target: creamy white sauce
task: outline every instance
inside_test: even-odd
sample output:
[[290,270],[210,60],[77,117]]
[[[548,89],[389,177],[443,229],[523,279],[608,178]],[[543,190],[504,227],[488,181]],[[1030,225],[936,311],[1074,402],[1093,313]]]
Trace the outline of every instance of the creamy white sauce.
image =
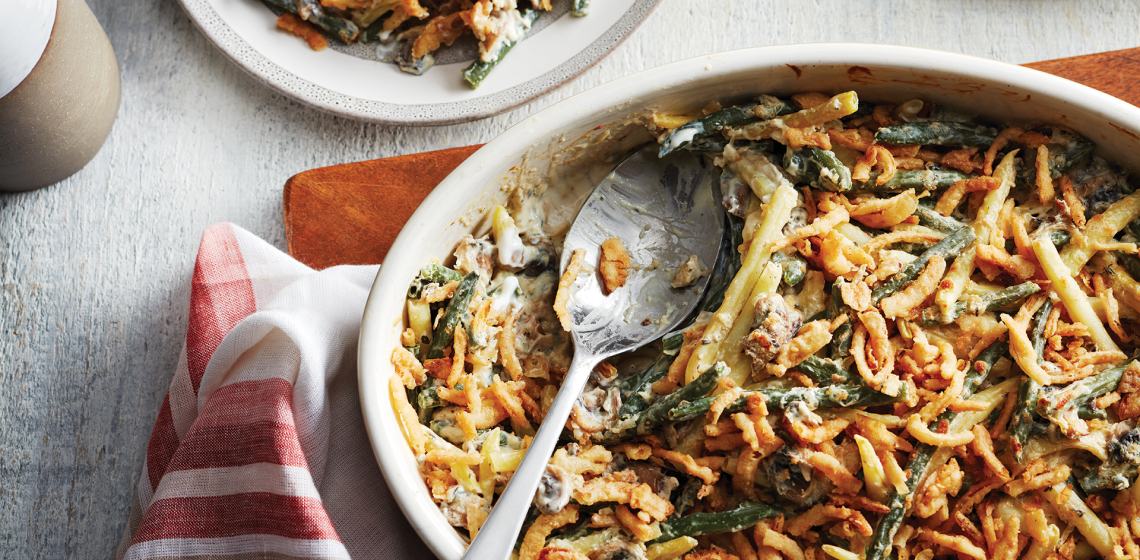
[[494,374],[492,365],[490,361],[486,361],[488,362],[476,364],[473,369],[472,374],[479,384],[481,388],[489,387],[492,383],[492,379]]
[[828,181],[832,183],[837,183],[839,180],[839,176],[832,169],[825,167],[820,167],[819,172],[820,178]]
[[483,29],[490,31],[490,35],[494,36],[494,42],[480,55],[480,59],[485,62],[492,61],[499,57],[503,49],[521,40],[530,28],[530,24],[517,9],[515,0],[505,0],[496,3],[496,8],[485,22]]
[[694,138],[703,128],[703,126],[699,127],[696,126],[687,128],[680,128],[669,135],[662,146],[669,151],[676,150],[692,142]]
[[813,392],[797,388],[789,390],[789,398],[796,396],[800,397],[793,402],[785,410],[785,415],[789,421],[796,422],[800,422],[809,426],[820,426],[823,422],[823,418],[814,412],[819,404],[817,397]]
[[501,265],[516,268],[522,268],[526,262],[526,247],[523,243],[517,227],[513,226],[503,229],[500,238],[496,239],[498,246],[498,260]]
[[502,314],[509,310],[515,302],[515,296],[519,288],[519,281],[517,277],[513,275],[505,275],[502,279],[497,287],[493,290],[491,310],[495,314]]

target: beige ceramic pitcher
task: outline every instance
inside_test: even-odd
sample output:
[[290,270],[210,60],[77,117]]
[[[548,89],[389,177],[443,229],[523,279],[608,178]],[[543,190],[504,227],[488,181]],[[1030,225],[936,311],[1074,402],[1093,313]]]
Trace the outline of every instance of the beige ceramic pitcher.
[[120,93],[119,69],[109,40],[84,0],[3,0],[6,14],[0,20],[0,180],[0,191],[21,191],[39,188],[58,182],[75,173],[94,157],[109,133],[119,105]]

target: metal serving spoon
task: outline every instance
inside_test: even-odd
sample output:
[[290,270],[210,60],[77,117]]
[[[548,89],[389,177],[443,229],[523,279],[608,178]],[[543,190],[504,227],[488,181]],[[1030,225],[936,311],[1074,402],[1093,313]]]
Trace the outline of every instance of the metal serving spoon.
[[[627,157],[588,197],[565,238],[560,269],[564,271],[572,251],[582,249],[587,270],[574,283],[568,308],[573,324],[574,357],[561,386],[523,459],[463,558],[473,560],[508,559],[545,469],[573,407],[596,365],[603,359],[642,346],[675,329],[694,309],[708,285],[707,273],[690,286],[678,290],[671,287],[673,272],[693,254],[708,268],[713,266],[718,255],[724,227],[723,214],[713,188],[714,171],[697,156],[686,152],[658,160],[656,146],[650,146]],[[607,295],[603,291],[596,270],[601,242],[613,237],[621,238],[633,261],[626,284]]]

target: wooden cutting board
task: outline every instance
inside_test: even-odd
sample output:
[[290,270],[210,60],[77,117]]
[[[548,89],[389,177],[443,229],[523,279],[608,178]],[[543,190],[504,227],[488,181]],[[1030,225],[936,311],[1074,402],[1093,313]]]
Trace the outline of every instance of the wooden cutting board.
[[[426,195],[456,167],[480,146],[475,145],[324,167],[299,173],[286,182],[284,190],[284,219],[288,252],[302,262],[317,269],[340,264],[380,264],[403,225]],[[1026,66],[1079,82],[1118,97],[1135,105],[1140,105],[1140,87],[1136,84],[1140,71],[1140,48],[1129,49],[1033,63]]]

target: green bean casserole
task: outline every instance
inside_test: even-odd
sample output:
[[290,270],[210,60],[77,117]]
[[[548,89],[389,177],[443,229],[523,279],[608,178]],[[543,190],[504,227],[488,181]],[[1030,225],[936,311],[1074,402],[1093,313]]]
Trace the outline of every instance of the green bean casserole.
[[[715,167],[728,224],[717,263],[690,263],[687,277],[710,275],[701,309],[684,328],[596,368],[548,465],[516,551],[520,560],[715,559],[969,559],[1140,558],[1140,427],[1140,367],[1132,334],[1140,320],[1140,192],[1121,168],[1094,154],[1094,144],[1069,129],[1042,123],[999,124],[922,100],[867,105],[852,92],[759,97],[726,107],[715,103],[693,114],[654,112],[639,119],[659,140],[661,158],[679,150],[701,151]],[[519,462],[570,361],[570,342],[559,320],[575,274],[558,275],[559,234],[546,231],[540,205],[518,190],[490,214],[489,234],[462,239],[449,262],[425,265],[408,290],[405,329],[393,354],[392,403],[430,494],[450,523],[466,538],[474,536]],[[621,266],[644,266],[615,239],[613,253]],[[577,263],[589,273],[613,263]]]
[[[395,46],[398,51],[392,59],[404,72],[420,75],[434,64],[433,54],[442,47],[450,46],[463,37],[472,36],[477,44],[477,58],[464,71],[463,78],[471,88],[476,88],[517,43],[523,39],[541,12],[550,12],[553,8],[552,0],[523,0],[524,6],[519,6],[519,0],[261,0],[264,4],[278,15],[277,28],[303,38],[314,51],[326,48],[328,37],[343,44],[370,43]],[[589,0],[553,0],[554,3],[569,2],[572,16],[580,17],[586,15]]]

